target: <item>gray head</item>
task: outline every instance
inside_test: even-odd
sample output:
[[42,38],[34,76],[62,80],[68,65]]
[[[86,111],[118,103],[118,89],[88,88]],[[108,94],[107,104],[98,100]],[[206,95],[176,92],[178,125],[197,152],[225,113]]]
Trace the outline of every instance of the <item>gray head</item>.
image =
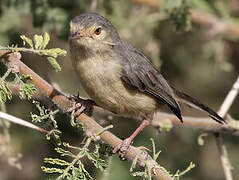
[[103,49],[116,44],[119,43],[120,39],[116,29],[114,27],[107,19],[100,15],[95,13],[86,13],[78,16],[73,19],[70,24],[70,43],[73,44],[81,46],[88,49],[97,48],[98,50]]

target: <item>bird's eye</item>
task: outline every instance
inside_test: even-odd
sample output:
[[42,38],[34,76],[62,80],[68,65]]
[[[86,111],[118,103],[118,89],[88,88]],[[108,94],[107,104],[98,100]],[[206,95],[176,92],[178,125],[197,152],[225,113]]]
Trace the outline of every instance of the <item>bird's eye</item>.
[[98,27],[95,31],[94,33],[97,35],[100,35],[101,34],[102,28],[100,27]]

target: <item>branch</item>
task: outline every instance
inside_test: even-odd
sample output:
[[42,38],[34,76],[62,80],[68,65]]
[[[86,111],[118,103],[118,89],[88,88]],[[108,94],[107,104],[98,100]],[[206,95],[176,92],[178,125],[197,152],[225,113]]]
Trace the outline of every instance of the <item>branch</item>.
[[[229,160],[227,151],[226,147],[223,143],[223,141],[222,137],[220,133],[216,133],[215,135],[215,139],[220,156],[221,163],[223,168],[226,180],[233,180],[231,171],[232,167]],[[232,87],[232,88],[228,94],[220,108],[219,112],[217,113],[223,117],[225,117],[233,102],[238,94],[239,88],[239,75],[237,79],[235,82]]]
[[239,77],[238,75],[237,79],[233,85],[232,88],[228,94],[220,108],[220,110],[218,112],[219,115],[223,117],[225,117],[225,116],[230,108],[233,102],[238,94],[239,90]]
[[154,118],[151,124],[153,127],[158,128],[162,127],[166,123],[172,123],[173,128],[174,127],[181,128],[188,128],[197,129],[210,132],[218,133],[218,132],[222,133],[231,134],[229,135],[239,136],[239,122],[236,120],[234,120],[228,115],[226,119],[227,123],[225,124],[220,124],[216,122],[209,118],[201,118],[185,116],[183,118],[184,121],[183,124],[172,114],[165,113],[161,112],[157,112],[159,113],[156,113]]
[[44,133],[48,133],[48,131],[33,124],[29,122],[24,120],[11,115],[4,112],[0,111],[0,118],[4,119],[13,123],[18,124],[22,126],[23,126],[33,129],[37,130]]
[[[38,89],[64,112],[72,106],[72,102],[62,93],[53,87],[39,76],[39,75],[34,72],[22,62],[20,61],[21,57],[21,53],[12,53],[8,54],[0,52],[0,57],[1,59],[1,54],[5,54],[2,58],[4,64],[8,66],[8,68],[13,68],[23,74],[29,74],[32,78],[32,83],[34,83],[37,89]],[[146,163],[152,168],[152,175],[158,180],[174,180],[169,175],[159,168],[159,166],[156,161],[154,161],[146,152],[140,154],[141,150],[135,147],[131,146],[130,147],[126,155],[126,158],[132,161],[137,157],[137,164],[142,167],[145,167]],[[77,119],[84,127],[85,130],[91,132],[95,134],[101,131],[102,127],[96,122],[85,114],[83,112]],[[103,141],[108,144],[114,148],[121,144],[122,140],[117,137],[113,134],[108,131],[106,131],[100,135],[100,136]]]
[[130,0],[137,3],[146,4],[150,6],[155,8],[159,8],[161,5],[163,1],[164,0],[157,0],[159,1],[151,0]]
[[229,22],[225,22],[214,16],[209,14],[195,9],[191,9],[190,12],[190,16],[192,21],[196,23],[206,27],[209,28],[209,34],[211,35],[215,35],[221,33],[223,34],[230,39],[233,37],[239,39],[239,26],[236,24],[231,23]]
[[232,167],[228,157],[228,155],[226,147],[223,142],[223,139],[220,133],[215,133],[214,135],[218,150],[220,155],[220,159],[223,169],[226,180],[233,180],[231,171],[232,169]]
[[[154,116],[153,120],[151,122],[151,126],[152,126],[157,129],[169,123],[174,127],[181,128],[187,128],[198,129],[204,131],[212,132],[216,133],[217,132],[229,134],[235,136],[239,136],[239,121],[232,119],[228,114],[225,119],[227,123],[223,125],[211,120],[211,118],[193,117],[185,116],[183,117],[184,121],[183,125],[172,113],[157,112]],[[34,99],[36,99],[42,103],[46,104],[46,106],[51,106],[52,104],[43,94],[43,93],[38,90],[37,90],[33,96]],[[95,113],[105,119],[107,119],[108,115],[118,117],[120,117],[110,112],[106,111],[101,108],[95,105],[94,109],[94,113]],[[17,95],[19,92],[19,86],[9,83],[8,86],[14,95]]]
[[96,12],[97,11],[98,3],[99,3],[98,0],[91,0],[90,11],[91,12]]

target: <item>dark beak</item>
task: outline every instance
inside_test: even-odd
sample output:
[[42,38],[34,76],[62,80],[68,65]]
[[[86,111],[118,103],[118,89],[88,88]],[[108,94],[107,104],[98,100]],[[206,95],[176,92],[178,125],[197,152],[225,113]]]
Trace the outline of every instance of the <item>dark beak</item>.
[[80,32],[74,32],[76,33],[72,33],[69,35],[69,39],[73,39],[72,40],[76,39],[80,39],[85,36]]

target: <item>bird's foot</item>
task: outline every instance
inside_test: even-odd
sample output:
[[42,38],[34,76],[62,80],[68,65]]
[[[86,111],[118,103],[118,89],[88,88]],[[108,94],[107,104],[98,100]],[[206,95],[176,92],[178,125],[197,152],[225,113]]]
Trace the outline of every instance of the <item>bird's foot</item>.
[[125,158],[125,156],[132,142],[132,138],[128,138],[124,140],[123,140],[121,144],[114,148],[113,153],[116,154],[114,153],[119,153],[119,155],[120,159],[124,160]]
[[73,101],[73,103],[72,107],[70,107],[67,111],[67,113],[73,113],[71,112],[75,111],[74,115],[77,116],[78,116],[84,112],[89,113],[91,112],[92,108],[93,105],[97,105],[96,104],[93,100],[87,99],[83,99],[77,95],[71,95],[69,98],[69,100]]

